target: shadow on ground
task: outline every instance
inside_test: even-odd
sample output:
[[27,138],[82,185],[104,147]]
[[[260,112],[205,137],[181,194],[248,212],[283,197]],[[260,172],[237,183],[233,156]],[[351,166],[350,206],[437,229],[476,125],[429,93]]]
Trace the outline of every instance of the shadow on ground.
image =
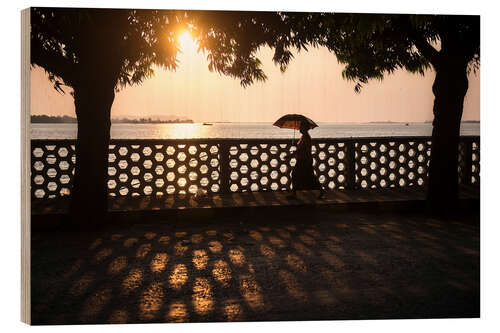
[[317,211],[278,219],[259,215],[226,217],[188,225],[164,221],[91,232],[34,232],[32,236],[32,323],[40,324],[171,322],[342,319],[411,318],[479,317],[479,216],[445,220],[418,215],[390,213],[335,213]]

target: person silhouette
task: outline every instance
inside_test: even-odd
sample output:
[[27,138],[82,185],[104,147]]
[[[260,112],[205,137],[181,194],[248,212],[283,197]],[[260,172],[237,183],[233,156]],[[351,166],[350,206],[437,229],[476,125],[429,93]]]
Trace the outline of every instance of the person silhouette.
[[296,158],[296,163],[291,173],[292,183],[292,194],[289,198],[296,198],[296,194],[297,190],[319,190],[320,192],[318,199],[322,199],[325,193],[322,187],[314,173],[313,166],[313,162],[311,150],[312,146],[312,139],[308,132],[310,128],[308,124],[304,122],[301,122],[299,130],[302,135],[297,144],[297,149],[294,155]]

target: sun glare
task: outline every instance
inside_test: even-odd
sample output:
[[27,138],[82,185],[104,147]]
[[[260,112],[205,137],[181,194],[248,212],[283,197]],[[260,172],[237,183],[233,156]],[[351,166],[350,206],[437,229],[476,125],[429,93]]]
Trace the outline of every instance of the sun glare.
[[185,54],[190,53],[194,53],[196,50],[196,43],[193,39],[189,31],[185,30],[184,31],[180,33],[178,38],[181,51]]

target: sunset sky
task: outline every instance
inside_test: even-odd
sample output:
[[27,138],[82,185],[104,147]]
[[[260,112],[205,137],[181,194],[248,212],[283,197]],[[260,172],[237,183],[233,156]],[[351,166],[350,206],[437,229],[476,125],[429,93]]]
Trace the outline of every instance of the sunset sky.
[[[268,81],[241,88],[239,81],[209,71],[204,56],[196,52],[196,45],[187,33],[180,38],[183,54],[179,55],[180,65],[176,72],[157,69],[154,77],[137,86],[128,87],[117,93],[112,109],[112,118],[129,118],[174,116],[191,119],[197,122],[215,122],[219,121],[242,122],[272,122],[286,113],[301,113],[319,122],[364,122],[381,121],[420,122],[432,119],[433,96],[431,88],[435,73],[428,71],[424,77],[400,71],[385,77],[383,81],[371,81],[358,95],[354,91],[354,83],[342,79],[341,73],[343,66],[337,62],[335,55],[321,47],[297,54],[286,72],[282,73],[272,62],[272,50],[263,48],[259,53]],[[42,69],[36,68],[32,70],[31,92],[31,114],[66,115],[75,116],[73,100],[69,93],[63,95],[55,91]],[[470,73],[469,88],[465,101],[463,120],[479,120],[480,100],[479,73]]]

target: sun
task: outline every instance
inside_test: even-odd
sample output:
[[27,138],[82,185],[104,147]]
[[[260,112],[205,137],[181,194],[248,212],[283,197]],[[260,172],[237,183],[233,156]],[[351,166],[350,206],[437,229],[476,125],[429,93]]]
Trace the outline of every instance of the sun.
[[179,46],[181,50],[184,54],[196,52],[196,43],[193,39],[189,31],[188,30],[184,30],[178,35]]

